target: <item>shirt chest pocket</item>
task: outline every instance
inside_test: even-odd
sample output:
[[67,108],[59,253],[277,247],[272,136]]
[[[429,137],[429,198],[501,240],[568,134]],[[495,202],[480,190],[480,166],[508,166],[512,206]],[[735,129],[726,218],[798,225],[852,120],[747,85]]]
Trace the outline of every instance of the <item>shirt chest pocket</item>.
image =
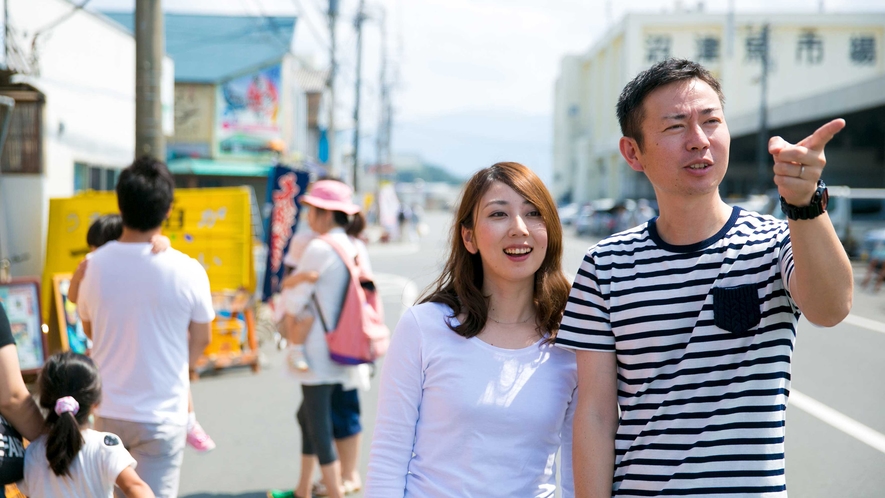
[[760,323],[761,317],[761,304],[756,284],[748,284],[734,287],[712,288],[714,320],[715,326],[734,333],[745,333]]

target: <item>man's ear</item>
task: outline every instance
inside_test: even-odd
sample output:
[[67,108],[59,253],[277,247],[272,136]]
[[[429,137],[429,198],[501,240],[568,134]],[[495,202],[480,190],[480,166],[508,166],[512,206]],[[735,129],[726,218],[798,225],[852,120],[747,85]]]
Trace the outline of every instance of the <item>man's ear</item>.
[[619,148],[622,155],[630,167],[634,170],[639,172],[643,172],[644,168],[640,160],[641,151],[635,139],[625,136],[621,136],[619,143]]
[[472,254],[477,254],[478,250],[474,238],[474,231],[465,227],[462,224],[461,231],[461,235],[463,243],[466,249]]

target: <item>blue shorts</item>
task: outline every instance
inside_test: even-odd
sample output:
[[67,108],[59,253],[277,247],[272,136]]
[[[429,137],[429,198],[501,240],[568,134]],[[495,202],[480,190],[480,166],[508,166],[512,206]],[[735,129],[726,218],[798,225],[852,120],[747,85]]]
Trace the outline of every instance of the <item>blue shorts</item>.
[[344,391],[339,383],[333,391],[331,398],[331,414],[333,429],[333,435],[335,439],[343,439],[357,434],[361,432],[360,414],[360,404],[357,389]]

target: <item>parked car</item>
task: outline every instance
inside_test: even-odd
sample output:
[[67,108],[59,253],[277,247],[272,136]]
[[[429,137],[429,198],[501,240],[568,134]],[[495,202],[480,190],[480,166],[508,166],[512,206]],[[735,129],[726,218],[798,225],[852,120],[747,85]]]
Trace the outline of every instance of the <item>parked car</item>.
[[885,227],[885,189],[863,188],[850,188],[850,217],[843,242],[850,256],[866,259],[876,244],[878,235]]
[[557,208],[561,224],[564,226],[568,226],[573,224],[578,217],[581,206],[577,203],[570,203]]
[[617,201],[607,198],[592,201],[583,207],[575,221],[575,231],[578,236],[584,236],[589,235],[603,237],[625,230],[646,222],[657,215],[656,202],[643,199],[638,200],[628,199]]
[[[828,186],[829,199],[827,211],[836,232],[849,256],[853,258],[866,259],[872,250],[881,238],[885,238],[885,189],[869,188],[852,188],[845,186]],[[784,216],[777,202],[772,202],[772,215],[784,220]],[[772,194],[774,201],[778,199],[776,192]]]

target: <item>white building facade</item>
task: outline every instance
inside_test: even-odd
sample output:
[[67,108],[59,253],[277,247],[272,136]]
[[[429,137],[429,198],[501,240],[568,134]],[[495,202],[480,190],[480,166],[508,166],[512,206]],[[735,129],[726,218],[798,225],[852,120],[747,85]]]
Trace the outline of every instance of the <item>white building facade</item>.
[[133,37],[103,16],[83,10],[72,12],[74,4],[64,0],[7,0],[9,37],[6,51],[14,53],[0,94],[13,97],[17,102],[4,150],[0,183],[0,234],[3,238],[4,256],[13,260],[10,269],[12,276],[39,276],[44,264],[49,198],[71,196],[76,191],[85,189],[108,190],[114,187],[119,170],[131,163],[134,156],[135,132],[135,43]]
[[[585,202],[596,199],[653,197],[653,190],[643,175],[630,169],[619,155],[618,144],[621,133],[614,110],[621,90],[636,74],[668,56],[699,61],[721,80],[726,99],[725,112],[733,140],[743,137],[743,142],[733,141],[731,161],[724,194],[745,194],[758,184],[753,138],[760,128],[762,56],[764,48],[763,26],[767,26],[769,69],[767,73],[768,132],[783,130],[786,139],[798,140],[805,136],[788,136],[805,130],[789,128],[848,113],[867,111],[885,105],[885,14],[713,14],[696,11],[658,14],[628,14],[584,54],[564,57],[555,90],[554,133],[554,176],[553,193],[559,202]],[[845,182],[882,181],[885,187],[885,165],[875,145],[865,148],[856,145],[864,140],[854,140],[855,145],[828,155],[832,164],[841,158],[856,168],[861,157],[863,174],[844,174]]]

